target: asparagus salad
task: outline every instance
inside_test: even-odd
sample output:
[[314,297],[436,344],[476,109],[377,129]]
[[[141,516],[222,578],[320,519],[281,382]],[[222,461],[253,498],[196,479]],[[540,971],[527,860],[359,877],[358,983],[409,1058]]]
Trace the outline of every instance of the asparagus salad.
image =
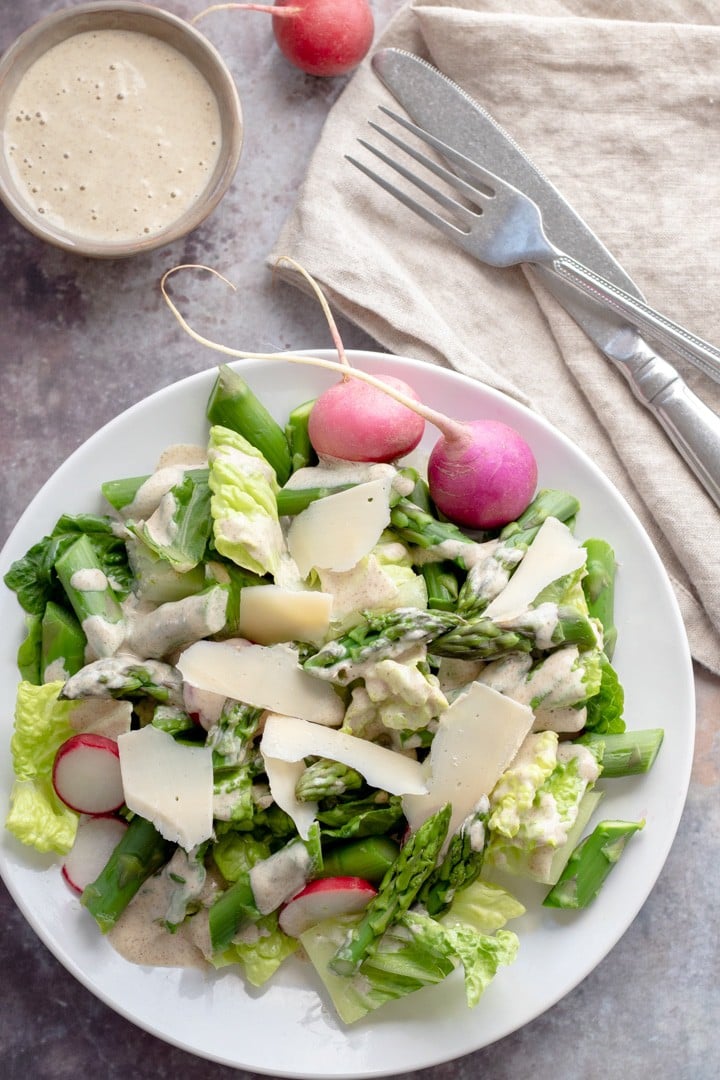
[[318,458],[307,430],[314,402],[300,403],[283,428],[276,423],[236,370],[222,366],[207,405],[208,445],[170,447],[149,476],[109,478],[102,488],[107,514],[65,516],[4,577],[27,615],[11,747],[16,780],[5,826],[24,844],[59,855],[60,869],[81,904],[122,955],[144,964],[233,966],[252,986],[261,986],[296,951],[306,956],[343,1022],[352,1023],[382,1005],[461,971],[470,1006],[519,947],[511,922],[525,911],[512,886],[530,878],[546,907],[577,909],[592,903],[628,840],[644,821],[596,820],[602,780],[648,771],[661,745],[662,730],[625,731],[622,688],[613,667],[615,555],[605,540],[575,537],[578,501],[567,491],[537,489],[523,512],[499,528],[469,531],[438,511],[424,476],[398,459],[377,463]]

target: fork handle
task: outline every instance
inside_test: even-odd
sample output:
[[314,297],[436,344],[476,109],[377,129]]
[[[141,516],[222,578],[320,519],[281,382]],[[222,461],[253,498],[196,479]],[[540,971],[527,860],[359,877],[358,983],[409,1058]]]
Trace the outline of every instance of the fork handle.
[[640,339],[633,352],[620,360],[615,355],[611,357],[627,379],[635,395],[657,419],[682,457],[703,485],[716,505],[720,509],[720,417],[693,393],[672,365],[656,354],[644,340]]
[[720,383],[720,350],[706,342],[664,315],[575,260],[564,255],[553,259],[552,267],[561,276],[595,299],[605,303],[624,316],[636,327],[675,351],[713,380]]

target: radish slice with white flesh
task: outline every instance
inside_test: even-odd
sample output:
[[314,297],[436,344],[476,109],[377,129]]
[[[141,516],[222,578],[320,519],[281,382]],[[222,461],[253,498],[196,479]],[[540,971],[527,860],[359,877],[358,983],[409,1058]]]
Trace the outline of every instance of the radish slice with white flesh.
[[127,824],[118,818],[101,816],[89,818],[79,824],[73,847],[63,860],[62,867],[63,876],[72,889],[80,893],[100,875],[127,829]]
[[124,803],[124,796],[117,742],[109,737],[93,733],[85,732],[70,737],[58,748],[53,765],[52,781],[56,793],[63,803],[77,812],[93,815],[107,814],[115,811]]
[[278,917],[279,927],[290,937],[297,938],[309,928],[328,918],[362,912],[376,894],[376,889],[363,878],[346,876],[317,879],[309,883],[282,908]]

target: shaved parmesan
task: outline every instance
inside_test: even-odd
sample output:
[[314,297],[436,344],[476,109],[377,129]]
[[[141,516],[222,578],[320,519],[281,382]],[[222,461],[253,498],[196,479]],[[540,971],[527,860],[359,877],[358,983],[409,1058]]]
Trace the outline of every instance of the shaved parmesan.
[[416,760],[344,732],[329,729],[293,716],[270,715],[266,719],[260,748],[263,755],[295,763],[309,756],[324,757],[345,764],[361,773],[371,786],[399,795],[410,793],[421,794],[428,791],[422,767]]
[[299,665],[297,651],[284,644],[266,646],[251,644],[236,645],[229,642],[197,641],[180,655],[176,665],[186,682],[200,689],[210,691],[260,708],[313,720],[318,725],[340,726],[344,717],[344,705],[330,684],[307,674]]
[[425,796],[406,795],[402,802],[405,814],[413,832],[426,819],[448,802],[452,803],[452,815],[448,835],[452,835],[484,795],[489,795],[500,776],[508,767],[533,724],[534,714],[528,706],[517,703],[482,683],[474,682],[466,692],[458,697],[440,718],[426,763],[428,792]]
[[120,735],[117,740],[125,802],[129,809],[150,821],[166,840],[176,842],[188,851],[211,836],[213,831],[213,773],[211,748],[192,747],[176,742],[172,736],[150,724],[143,728]]
[[297,641],[316,643],[322,641],[328,629],[334,598],[326,592],[306,590],[291,590],[275,584],[242,588],[240,596],[239,634],[255,643],[265,645],[284,642]]
[[337,571],[349,570],[374,548],[390,521],[389,498],[392,486],[392,476],[385,476],[315,501],[294,518],[287,534],[288,549],[304,578],[313,569],[325,569]]
[[296,784],[306,768],[304,761],[288,762],[262,754],[270,789],[274,802],[289,815],[302,839],[308,840],[310,827],[315,819],[318,803],[298,800],[295,794]]
[[491,602],[483,614],[497,622],[518,615],[527,609],[544,589],[553,582],[580,569],[586,563],[586,551],[564,523],[551,516],[544,521],[523,559],[505,587]]

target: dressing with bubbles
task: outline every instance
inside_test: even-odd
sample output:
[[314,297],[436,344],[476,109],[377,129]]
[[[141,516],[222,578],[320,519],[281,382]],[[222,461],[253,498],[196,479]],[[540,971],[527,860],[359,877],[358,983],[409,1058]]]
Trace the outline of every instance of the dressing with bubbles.
[[138,31],[104,29],[79,33],[55,45],[33,63],[18,84],[8,107],[4,151],[29,204],[51,223],[78,236],[96,240],[140,240],[156,234],[179,218],[200,198],[218,162],[221,142],[221,117],[215,93],[194,64],[170,44]]

